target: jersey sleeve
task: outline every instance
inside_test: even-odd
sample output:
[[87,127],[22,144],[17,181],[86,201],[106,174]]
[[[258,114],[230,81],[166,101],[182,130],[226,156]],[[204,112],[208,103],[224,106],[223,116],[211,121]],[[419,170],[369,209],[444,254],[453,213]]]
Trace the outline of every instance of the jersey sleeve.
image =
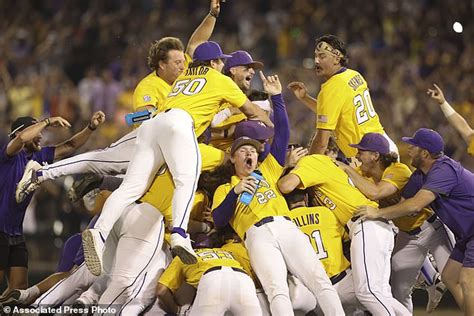
[[337,80],[333,83],[329,83],[323,87],[318,96],[317,103],[317,117],[316,128],[320,129],[335,130],[341,113],[342,109],[344,103],[342,97],[341,99],[340,86],[338,89]]
[[160,277],[159,282],[171,290],[174,294],[179,288],[184,281],[185,280],[183,271],[182,267],[182,263],[178,257],[175,257],[171,263],[166,269]]
[[214,193],[212,207],[212,211],[213,211],[223,202],[230,190],[230,185],[228,184],[223,184],[218,187]]
[[300,159],[294,169],[290,173],[297,175],[301,181],[299,188],[303,189],[326,182],[325,177],[321,172],[321,164],[318,168],[318,158],[315,154],[310,156],[307,156]]
[[434,166],[429,172],[423,185],[422,189],[428,190],[432,192],[436,195],[448,196],[452,190],[458,183],[458,178],[454,169],[449,165],[445,163],[441,163],[441,164]]
[[223,92],[224,98],[227,102],[231,104],[231,105],[239,108],[244,105],[244,104],[247,99],[247,97],[232,79],[229,77],[222,75],[222,80],[220,77],[220,85],[219,89]]
[[212,170],[222,164],[224,160],[225,152],[219,149],[212,146],[201,143],[198,144],[201,153],[202,167],[202,171],[207,171]]
[[388,167],[385,171],[381,180],[389,183],[396,187],[399,191],[401,191],[408,181],[411,175],[411,172],[409,168],[402,164],[396,164]]
[[136,87],[133,94],[133,110],[136,110],[135,111],[139,108],[147,106],[152,106],[156,109],[157,108],[158,100],[157,96],[153,93],[152,92],[154,88],[149,85],[146,81],[142,80]]

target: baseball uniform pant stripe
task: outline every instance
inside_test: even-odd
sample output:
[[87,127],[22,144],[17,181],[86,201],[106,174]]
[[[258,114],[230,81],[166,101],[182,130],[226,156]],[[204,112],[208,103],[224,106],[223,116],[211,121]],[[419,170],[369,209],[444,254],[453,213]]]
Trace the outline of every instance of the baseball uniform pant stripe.
[[142,274],[143,273],[147,271],[148,267],[153,260],[153,257],[156,255],[157,251],[161,250],[161,240],[164,238],[162,237],[164,224],[161,224],[161,225],[158,237],[156,241],[156,242],[153,254],[150,257],[148,261],[143,268],[134,279],[131,284],[126,287],[109,303],[108,307],[110,307],[127,289],[131,288]]
[[122,313],[126,306],[132,302],[139,294],[141,290],[142,290],[145,283],[148,272],[146,272],[143,277],[142,281],[138,289],[138,290],[135,295],[132,296],[129,300],[129,301],[124,304],[123,305],[120,310],[119,313]]
[[390,311],[389,310],[383,303],[375,294],[372,290],[371,288],[369,276],[367,269],[367,264],[366,259],[367,261],[366,247],[365,236],[364,227],[364,223],[362,219],[361,222],[361,228],[363,247],[363,256],[365,275],[367,280],[367,284],[369,291],[374,297],[384,308],[387,312],[388,315],[390,315]]
[[[188,214],[190,211],[191,206],[192,208],[192,202],[194,201],[194,197],[199,178],[200,174],[200,168],[201,164],[200,162],[201,158],[199,149],[196,137],[195,138],[194,128],[193,126],[191,130],[193,141],[194,139],[194,146],[196,154],[197,159],[195,169],[195,180],[190,198],[188,200],[185,211],[179,224],[177,227],[183,228],[186,232],[187,230],[187,222],[189,221],[185,221],[186,218],[190,216]],[[184,222],[186,222],[186,227],[182,227]],[[172,224],[176,227],[176,225]],[[175,219],[172,220],[175,221]]]
[[136,136],[132,137],[128,139],[126,139],[122,141],[120,141],[116,143],[111,144],[110,146],[106,147],[106,149],[109,148],[114,148],[126,142],[130,141],[134,141],[136,138]]

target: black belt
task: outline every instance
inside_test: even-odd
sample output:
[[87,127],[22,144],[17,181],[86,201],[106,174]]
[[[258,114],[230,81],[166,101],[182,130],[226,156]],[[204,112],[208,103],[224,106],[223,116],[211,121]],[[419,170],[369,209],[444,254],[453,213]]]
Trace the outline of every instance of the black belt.
[[[254,226],[259,227],[265,224],[275,221],[275,220],[274,216],[268,216],[270,217],[266,217],[255,223]],[[289,221],[291,221],[291,218],[287,216],[283,216],[283,218]]]
[[332,284],[333,285],[334,285],[341,281],[347,274],[347,272],[345,271],[342,272],[336,275],[331,277],[330,280]]
[[[222,266],[215,266],[213,267],[212,267],[205,271],[203,274],[204,275],[210,272],[220,270],[224,267]],[[239,268],[233,267],[229,267],[233,270],[237,272],[238,272],[242,273],[247,274],[245,271]]]
[[[407,233],[407,234],[412,235],[416,235],[421,232],[421,224],[420,226],[408,232]],[[431,215],[429,218],[425,220],[430,223],[433,223],[437,218],[436,214]]]

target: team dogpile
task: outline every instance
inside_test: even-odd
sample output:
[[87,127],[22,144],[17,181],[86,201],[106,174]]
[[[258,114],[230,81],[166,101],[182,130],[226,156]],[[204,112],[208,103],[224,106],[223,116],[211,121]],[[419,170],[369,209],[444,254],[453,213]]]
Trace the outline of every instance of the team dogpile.
[[[60,145],[41,147],[41,132],[46,128],[67,128],[71,124],[59,116],[39,120],[29,117],[18,118],[12,125],[10,140],[0,153],[1,206],[9,216],[2,218],[0,276],[9,278],[8,288],[0,298],[1,311],[19,307],[36,309],[65,307],[85,314],[162,315],[166,314],[193,315],[286,315],[301,314],[348,315],[413,315],[412,292],[416,286],[428,292],[427,312],[433,312],[448,289],[466,315],[474,315],[474,174],[443,154],[444,140],[434,129],[421,127],[414,135],[397,140],[408,143],[412,169],[399,161],[397,145],[385,132],[371,99],[369,85],[361,74],[350,68],[345,44],[337,37],[329,34],[316,39],[314,54],[315,75],[324,81],[316,98],[309,95],[303,82],[281,83],[278,75],[265,75],[263,62],[254,61],[249,52],[239,50],[226,55],[218,43],[208,40],[221,10],[219,0],[212,0],[209,13],[191,36],[186,48],[178,38],[166,37],[151,44],[147,62],[152,72],[138,83],[133,96],[134,112],[127,117],[134,129],[109,147],[63,159],[83,144],[106,119],[101,111],[94,113],[87,127]],[[27,289],[28,256],[22,231],[23,218],[34,191],[45,181],[80,173],[68,194],[74,202],[82,199],[87,209],[96,214],[86,230],[71,237],[65,244],[57,273]],[[289,89],[316,117],[315,135],[308,147],[288,143],[291,135],[282,89]],[[468,144],[470,153],[474,155],[474,131],[447,102],[436,84],[428,93]],[[254,75],[262,80],[263,92],[250,89]]]

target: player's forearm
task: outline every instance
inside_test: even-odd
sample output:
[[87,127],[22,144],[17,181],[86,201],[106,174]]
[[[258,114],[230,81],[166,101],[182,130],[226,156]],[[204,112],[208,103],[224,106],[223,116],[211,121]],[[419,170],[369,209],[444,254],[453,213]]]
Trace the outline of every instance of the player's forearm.
[[212,128],[217,126],[219,125],[228,118],[232,115],[231,110],[228,108],[227,108],[223,110],[214,115],[211,125]]
[[93,130],[88,126],[78,133],[74,135],[69,139],[62,143],[57,146],[55,153],[55,160],[66,156],[74,152],[78,148],[85,144],[95,129]]
[[381,218],[389,220],[416,213],[420,212],[422,209],[422,207],[418,205],[414,199],[411,198],[404,201],[394,205],[384,208],[380,209],[379,212]]
[[209,13],[201,23],[196,29],[191,36],[189,40],[188,45],[186,49],[186,53],[192,56],[196,47],[200,44],[208,40],[212,34],[217,19]]
[[271,96],[272,105],[273,103],[274,115],[275,132],[271,148],[271,153],[279,163],[282,167],[285,165],[287,146],[288,147],[290,135],[290,128],[288,116],[285,105],[284,101],[281,94]]
[[310,149],[310,153],[308,154],[325,154],[327,147],[327,141],[326,143],[322,142],[322,140],[315,137],[312,142]]
[[469,125],[465,119],[459,114],[455,112],[450,115],[446,117],[448,121],[461,135],[465,142],[469,143],[470,139],[471,136],[474,135],[474,131]]
[[312,111],[312,112],[317,113],[317,100],[309,95],[305,95],[307,96],[303,99],[300,99],[301,102],[308,108]]
[[174,298],[174,296],[170,289],[169,290],[166,286],[159,283],[157,287],[157,296],[159,300],[160,305],[163,309],[164,311],[168,313],[177,314],[179,310],[179,307],[176,302]]
[[219,228],[223,227],[227,225],[234,214],[236,207],[238,195],[233,188],[227,195],[223,202],[216,208],[212,212],[212,216],[216,227]]
[[32,140],[37,136],[48,126],[48,120],[44,120],[33,125],[28,127],[22,131],[14,138],[8,143],[6,150],[6,154],[9,156],[13,156],[22,150],[25,143]]
[[350,167],[348,167],[343,170],[347,173],[354,184],[365,196],[372,200],[378,200],[382,198],[385,198],[380,196],[378,188],[376,184],[372,182],[365,178],[357,172],[357,171]]

